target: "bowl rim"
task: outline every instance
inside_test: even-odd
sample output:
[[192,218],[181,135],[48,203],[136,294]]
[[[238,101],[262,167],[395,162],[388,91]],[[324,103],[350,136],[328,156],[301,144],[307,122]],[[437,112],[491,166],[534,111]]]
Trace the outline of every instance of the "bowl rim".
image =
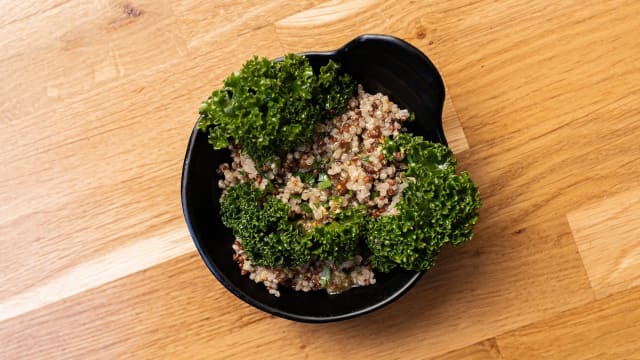
[[[360,316],[381,308],[398,299],[414,286],[426,271],[418,271],[401,287],[382,300],[366,307],[342,314],[322,316],[312,316],[296,314],[272,307],[249,296],[235,286],[222,272],[207,254],[199,237],[193,226],[193,220],[188,207],[190,194],[189,181],[189,174],[197,136],[200,130],[197,125],[199,120],[196,120],[188,142],[182,169],[181,180],[181,206],[188,230],[201,258],[214,276],[227,290],[246,303],[267,313],[290,320],[308,323],[324,323],[344,320]],[[379,41],[388,42],[400,47],[418,57],[433,71],[444,103],[445,95],[444,83],[439,72],[429,58],[421,51],[411,44],[395,36],[376,34],[363,34],[353,39],[337,49],[326,51],[310,51],[297,53],[304,56],[334,56],[342,52],[347,52],[355,43],[370,41]],[[442,115],[437,122],[439,141],[447,146],[446,138],[442,127]]]

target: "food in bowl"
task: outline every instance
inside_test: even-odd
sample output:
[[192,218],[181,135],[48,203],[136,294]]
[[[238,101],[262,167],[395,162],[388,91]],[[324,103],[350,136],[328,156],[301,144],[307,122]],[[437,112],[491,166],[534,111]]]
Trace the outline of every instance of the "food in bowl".
[[215,91],[201,106],[199,128],[208,134],[210,143],[217,149],[229,148],[232,160],[217,169],[224,178],[217,184],[223,191],[220,200],[220,215],[224,224],[233,231],[236,239],[230,251],[241,271],[255,281],[263,283],[271,294],[279,296],[279,285],[305,291],[324,289],[333,294],[355,287],[376,284],[375,271],[387,272],[397,267],[421,272],[433,265],[442,245],[463,243],[471,238],[480,202],[477,188],[466,173],[456,174],[454,154],[445,146],[427,141],[406,131],[404,124],[413,120],[408,110],[401,109],[382,93],[369,94],[331,61],[315,74],[304,56],[289,54],[281,61],[254,58],[225,80],[224,87]]

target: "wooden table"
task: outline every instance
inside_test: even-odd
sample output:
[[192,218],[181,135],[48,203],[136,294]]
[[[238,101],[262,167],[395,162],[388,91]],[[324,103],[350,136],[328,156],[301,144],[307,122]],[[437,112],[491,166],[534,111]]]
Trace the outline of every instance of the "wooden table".
[[[0,14],[0,134],[2,170],[0,180],[0,359],[103,358],[299,359],[357,358],[458,359],[639,359],[640,353],[640,1],[504,1],[436,0],[401,2],[379,1],[199,1],[32,0],[4,2]],[[387,308],[351,321],[321,325],[295,323],[262,313],[232,296],[212,277],[195,250],[182,218],[179,189],[182,160],[200,101],[253,54],[274,58],[287,52],[334,49],[360,33],[385,33],[402,37],[426,52],[440,70],[449,88],[445,124],[462,169],[468,170],[481,189],[484,204],[474,240],[460,247],[445,248],[436,266],[408,294]]]

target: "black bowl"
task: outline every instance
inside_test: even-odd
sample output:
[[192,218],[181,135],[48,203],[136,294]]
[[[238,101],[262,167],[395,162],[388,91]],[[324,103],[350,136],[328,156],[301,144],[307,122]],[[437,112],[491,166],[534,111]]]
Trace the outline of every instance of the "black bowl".
[[[219,198],[221,193],[217,185],[219,178],[215,170],[222,163],[231,161],[227,150],[214,151],[208,143],[206,135],[194,127],[184,161],[181,186],[183,211],[188,228],[200,254],[213,275],[232,293],[247,303],[267,312],[288,319],[306,322],[326,322],[347,319],[373,311],[397,299],[417,282],[423,273],[397,269],[388,273],[376,273],[376,285],[355,288],[336,295],[329,295],[325,291],[299,292],[281,287],[281,297],[276,297],[268,293],[263,284],[257,284],[245,276],[241,276],[238,266],[232,258],[232,245],[234,238],[231,231],[222,224],[219,215]],[[415,114],[415,121],[408,124],[409,131],[423,136],[430,141],[446,144],[441,118],[445,94],[442,79],[431,61],[420,51],[408,43],[395,37],[380,35],[361,35],[335,51],[302,53],[309,59],[315,71],[330,60],[338,62],[344,71],[350,74],[370,93],[382,92],[397,104]]]

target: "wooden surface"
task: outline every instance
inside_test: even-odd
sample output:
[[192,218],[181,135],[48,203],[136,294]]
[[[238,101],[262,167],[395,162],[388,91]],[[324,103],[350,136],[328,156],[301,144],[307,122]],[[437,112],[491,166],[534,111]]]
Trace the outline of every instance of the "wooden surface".
[[[0,185],[0,359],[102,358],[308,359],[346,358],[385,359],[640,359],[640,27],[640,1],[507,1],[435,0],[403,2],[375,1],[204,1],[29,0],[4,2],[0,14],[0,136],[2,169]],[[334,49],[360,33],[387,33],[406,39],[425,52],[440,70],[449,90],[444,119],[447,133],[461,165],[479,184],[484,204],[474,240],[458,248],[445,248],[435,267],[408,294],[387,308],[351,321],[322,325],[298,324],[261,313],[232,296],[213,278],[195,251],[181,215],[179,188],[182,160],[199,104],[221,80],[253,54],[275,58],[286,52]]]

